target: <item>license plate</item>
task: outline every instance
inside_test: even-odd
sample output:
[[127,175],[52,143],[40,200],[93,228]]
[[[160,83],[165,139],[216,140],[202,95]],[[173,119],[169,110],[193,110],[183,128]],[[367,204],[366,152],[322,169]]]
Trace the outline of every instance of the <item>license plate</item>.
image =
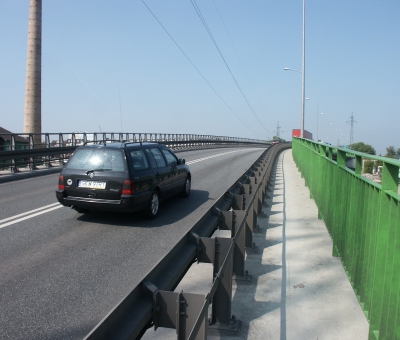
[[105,189],[106,187],[106,182],[95,181],[85,180],[80,180],[78,183],[78,187],[84,188],[97,189]]

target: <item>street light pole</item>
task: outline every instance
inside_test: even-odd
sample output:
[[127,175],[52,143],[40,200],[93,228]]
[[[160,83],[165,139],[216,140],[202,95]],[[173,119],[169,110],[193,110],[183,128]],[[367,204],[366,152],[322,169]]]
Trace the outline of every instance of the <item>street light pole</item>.
[[301,138],[304,138],[304,121],[305,101],[305,4],[306,0],[303,0],[303,45],[302,66],[302,105],[301,126]]
[[[303,0],[303,39],[302,66],[302,71],[300,72],[301,71],[292,70],[293,71],[297,72],[302,73],[302,97],[301,118],[301,132],[300,137],[304,139],[304,124],[305,98],[305,4],[306,0]],[[290,68],[284,68],[284,70],[291,70]]]

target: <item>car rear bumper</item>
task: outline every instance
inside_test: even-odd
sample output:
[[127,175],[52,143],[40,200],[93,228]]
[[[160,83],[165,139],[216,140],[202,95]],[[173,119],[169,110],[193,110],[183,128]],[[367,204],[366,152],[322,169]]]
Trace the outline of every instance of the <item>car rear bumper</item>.
[[143,202],[143,199],[138,200],[136,196],[122,196],[121,199],[115,200],[104,199],[69,196],[64,196],[64,193],[57,191],[56,194],[57,200],[63,205],[69,207],[77,207],[81,208],[94,210],[113,211],[117,211],[132,212],[142,210],[147,207],[145,203],[139,204],[138,205],[138,201]]

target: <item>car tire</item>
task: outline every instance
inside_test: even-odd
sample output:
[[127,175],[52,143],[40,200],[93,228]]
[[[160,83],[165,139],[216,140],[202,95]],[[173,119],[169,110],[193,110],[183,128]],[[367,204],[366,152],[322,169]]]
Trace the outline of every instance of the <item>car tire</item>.
[[146,215],[150,218],[154,218],[158,215],[160,202],[158,193],[155,189],[152,194],[148,205],[145,211]]
[[182,190],[180,194],[181,197],[188,197],[190,195],[191,189],[191,177],[189,176],[188,175],[185,181],[184,188],[183,186]]

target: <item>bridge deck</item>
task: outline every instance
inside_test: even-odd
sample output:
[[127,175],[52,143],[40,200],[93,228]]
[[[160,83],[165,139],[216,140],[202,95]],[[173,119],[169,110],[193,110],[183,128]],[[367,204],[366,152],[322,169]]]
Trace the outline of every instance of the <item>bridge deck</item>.
[[[358,302],[339,259],[332,257],[332,242],[322,220],[317,219],[318,213],[315,203],[310,197],[309,191],[296,167],[290,149],[281,154],[276,164],[263,210],[267,217],[259,217],[260,234],[255,234],[253,239],[261,254],[248,254],[246,260],[246,269],[253,278],[253,284],[234,287],[232,306],[232,313],[242,322],[241,335],[232,337],[209,335],[208,339],[231,339],[266,340],[264,339],[295,340],[323,339],[325,340],[368,339],[368,323]],[[206,294],[211,286],[212,267],[206,263],[193,266],[176,290],[193,293]],[[155,333],[151,328],[142,339],[176,339],[175,330],[159,328]],[[27,171],[18,174],[2,173],[4,181],[29,175]]]
[[[260,339],[298,340],[321,339],[327,340],[348,339],[368,339],[368,323],[354,293],[339,259],[332,257],[332,242],[322,220],[318,219],[318,211],[293,160],[291,150],[287,150],[281,154],[275,166],[265,205],[263,209],[267,216],[258,218],[262,233],[254,235],[254,241],[260,250],[260,254],[248,254],[246,261],[246,268],[253,277],[253,285],[241,285],[233,289],[232,313],[242,322],[241,335],[232,337],[208,335],[208,339]],[[210,265],[199,264],[190,270],[176,290],[194,293],[205,293],[204,288],[209,289],[212,273]],[[159,329],[155,332],[150,329],[142,339],[176,339],[175,330]]]

